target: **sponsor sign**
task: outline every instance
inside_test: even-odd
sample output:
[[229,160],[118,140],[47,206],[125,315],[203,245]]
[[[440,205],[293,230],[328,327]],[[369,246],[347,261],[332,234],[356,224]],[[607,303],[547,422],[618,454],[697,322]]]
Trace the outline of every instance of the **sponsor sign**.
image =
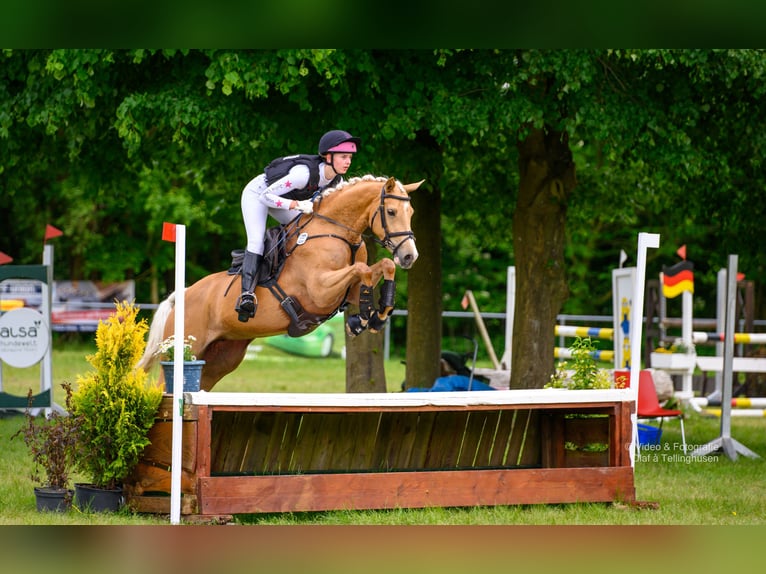
[[50,338],[49,329],[41,313],[33,309],[27,308],[19,308],[7,312],[0,316],[0,360],[14,367],[23,368],[32,366],[41,361],[47,352]]

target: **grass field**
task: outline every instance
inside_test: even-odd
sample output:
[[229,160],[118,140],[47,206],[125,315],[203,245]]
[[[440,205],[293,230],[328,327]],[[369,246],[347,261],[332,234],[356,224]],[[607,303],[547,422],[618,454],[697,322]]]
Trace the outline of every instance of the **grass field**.
[[[264,525],[766,525],[766,459],[740,457],[734,462],[721,454],[702,460],[691,460],[680,451],[681,438],[678,423],[669,419],[663,426],[662,451],[643,454],[636,464],[635,479],[638,500],[656,502],[658,508],[639,510],[617,504],[577,504],[377,511],[333,512],[237,516],[234,523]],[[7,414],[0,419],[0,524],[156,525],[167,524],[167,516],[138,515],[125,511],[112,515],[79,513],[76,509],[64,514],[41,514],[36,511],[30,475],[30,461],[23,443],[9,438],[22,423],[21,415]],[[314,392],[345,392],[345,361],[337,356],[326,359],[310,359],[293,356],[264,345],[256,355],[219,383],[214,391]],[[69,344],[53,350],[55,401],[62,403],[61,381],[76,382],[76,375],[90,370],[85,358],[93,349],[87,344]],[[766,456],[766,418],[733,417],[732,436],[762,457]],[[686,439],[690,445],[702,445],[719,436],[720,420],[687,412]],[[24,396],[28,387],[39,387],[39,368],[15,369],[3,366],[3,387],[5,391]],[[399,359],[392,359],[386,366],[388,392],[398,391],[404,376],[404,367]]]

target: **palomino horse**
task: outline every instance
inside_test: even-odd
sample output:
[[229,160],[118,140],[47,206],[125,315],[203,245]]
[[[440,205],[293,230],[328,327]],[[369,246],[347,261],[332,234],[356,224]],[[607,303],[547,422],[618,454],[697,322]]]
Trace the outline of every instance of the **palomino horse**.
[[[193,353],[205,362],[200,383],[201,389],[209,390],[223,377],[235,369],[243,360],[248,345],[254,339],[288,332],[295,336],[307,333],[335,313],[347,302],[359,305],[360,313],[348,320],[347,331],[354,336],[366,328],[374,332],[381,328],[394,307],[394,277],[397,264],[404,269],[411,268],[418,256],[414,236],[410,227],[413,211],[408,193],[418,188],[423,182],[403,185],[393,178],[367,176],[350,180],[324,192],[315,201],[313,214],[303,215],[286,226],[284,244],[287,256],[276,286],[269,288],[259,284],[255,292],[258,303],[255,317],[246,322],[238,321],[235,305],[239,292],[239,276],[220,272],[205,277],[185,289],[185,336],[194,336]],[[145,352],[138,366],[148,371],[156,361],[156,353],[162,341],[174,332],[173,310],[175,295],[171,294],[157,309],[151,324]],[[362,234],[369,227],[378,241],[393,254],[393,259],[383,258],[371,266],[367,265],[367,253]],[[372,291],[382,276],[384,280],[378,308],[373,308]]]

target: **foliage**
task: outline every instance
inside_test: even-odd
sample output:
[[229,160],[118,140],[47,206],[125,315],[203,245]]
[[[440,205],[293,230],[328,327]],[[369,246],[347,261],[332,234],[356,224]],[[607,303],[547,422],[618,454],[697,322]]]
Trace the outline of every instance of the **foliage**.
[[[766,252],[758,247],[766,207],[763,162],[766,134],[752,118],[764,117],[766,61],[762,50],[679,49],[477,49],[395,50],[328,49],[220,50],[5,50],[0,53],[0,191],[9,208],[0,212],[0,228],[7,230],[0,248],[20,262],[36,259],[44,224],[52,223],[66,232],[58,241],[57,274],[65,277],[116,280],[134,276],[139,300],[155,302],[172,288],[172,252],[161,245],[158,231],[163,220],[187,224],[187,268],[189,282],[227,266],[230,249],[244,245],[244,231],[237,199],[242,188],[274,156],[313,150],[319,133],[338,126],[361,136],[364,143],[350,175],[376,171],[411,180],[425,176],[439,203],[444,234],[444,276],[429,283],[430,297],[451,309],[467,287],[473,289],[483,311],[504,311],[505,267],[522,256],[510,239],[520,180],[518,145],[533,128],[565,133],[576,165],[577,186],[568,198],[564,260],[569,298],[558,312],[610,315],[611,272],[622,250],[633,256],[637,231],[661,233],[661,248],[648,254],[647,273],[654,276],[682,243],[689,245],[697,285],[715,287],[715,274],[731,252],[740,254],[740,268],[759,285],[758,304],[766,290]],[[516,316],[521,330],[542,319],[532,309]],[[694,301],[708,317],[715,314],[715,296]],[[439,325],[416,325],[418,333],[435,333]],[[552,261],[540,259],[533,268],[542,274]],[[471,250],[463,250],[461,240],[470,235]],[[430,228],[415,233],[436,236]]]
[[593,389],[608,389],[612,386],[609,374],[606,370],[598,368],[594,354],[596,350],[597,342],[588,337],[581,337],[577,336],[570,348],[571,354],[571,370],[569,363],[564,361],[560,362],[555,372],[544,388]]
[[[172,335],[163,340],[155,354],[157,356],[163,361],[174,361],[175,337],[176,336]],[[196,356],[192,353],[192,344],[196,339],[192,334],[183,339],[183,360],[186,362],[196,360]]]
[[138,461],[143,449],[150,443],[147,436],[162,397],[162,389],[148,382],[148,373],[135,367],[145,348],[144,337],[149,327],[145,320],[137,321],[138,308],[130,302],[116,303],[116,311],[107,321],[99,323],[96,334],[96,352],[86,358],[95,371],[77,377],[78,388],[72,397],[72,413],[82,418],[76,465],[88,475],[97,487],[114,488],[124,480]]
[[[28,449],[34,465],[31,478],[41,486],[59,489],[68,489],[70,481],[70,470],[74,463],[74,455],[79,439],[79,430],[81,419],[72,415],[52,410],[48,418],[41,422],[32,414],[33,394],[31,388],[28,393],[29,406],[25,412],[25,424],[11,438],[21,437]],[[65,404],[67,411],[71,410],[72,389],[70,383],[63,383],[62,386],[66,394]]]

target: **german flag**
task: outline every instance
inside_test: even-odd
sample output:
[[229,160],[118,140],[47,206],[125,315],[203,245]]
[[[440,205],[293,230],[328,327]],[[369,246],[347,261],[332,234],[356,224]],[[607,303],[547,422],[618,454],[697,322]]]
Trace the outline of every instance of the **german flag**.
[[685,291],[694,292],[693,263],[685,260],[669,267],[663,266],[662,272],[663,294],[666,298],[673,298]]

